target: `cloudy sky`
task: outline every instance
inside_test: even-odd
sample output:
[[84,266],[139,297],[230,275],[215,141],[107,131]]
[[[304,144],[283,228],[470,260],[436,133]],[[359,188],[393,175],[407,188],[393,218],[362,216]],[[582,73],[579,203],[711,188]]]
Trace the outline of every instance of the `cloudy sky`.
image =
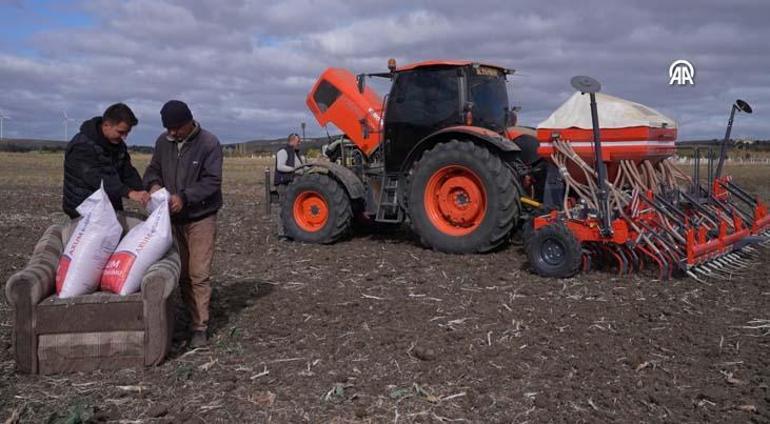
[[[733,136],[770,139],[770,2],[763,0],[699,0],[587,1],[577,6],[575,1],[359,0],[285,0],[278,2],[247,0],[78,0],[70,1],[0,0],[0,111],[11,118],[5,122],[5,137],[64,139],[63,110],[78,123],[70,123],[70,136],[83,119],[100,114],[107,105],[123,100],[136,111],[140,121],[128,144],[151,144],[161,129],[158,111],[163,102],[174,97],[189,103],[197,119],[225,142],[284,136],[306,120],[309,135],[323,134],[303,101],[318,74],[329,66],[345,67],[355,72],[382,72],[391,56],[401,64],[435,58],[469,59],[500,64],[518,70],[508,85],[512,104],[521,106],[520,123],[535,126],[571,94],[569,78],[580,73],[600,79],[604,92],[646,104],[676,119],[680,126],[680,139],[722,137],[732,101],[741,97],[753,105],[755,114],[737,119]],[[695,65],[695,85],[683,87],[669,86],[668,66],[677,59],[687,59]]]

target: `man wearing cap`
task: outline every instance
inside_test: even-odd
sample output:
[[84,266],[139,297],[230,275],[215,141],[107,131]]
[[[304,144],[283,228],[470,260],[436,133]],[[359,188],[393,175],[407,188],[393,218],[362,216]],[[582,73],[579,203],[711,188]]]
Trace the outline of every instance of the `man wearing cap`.
[[132,128],[139,123],[131,109],[123,103],[117,103],[108,107],[101,117],[95,117],[83,122],[79,131],[68,144],[65,151],[63,191],[63,210],[72,219],[79,218],[76,208],[104,183],[104,189],[116,211],[123,211],[123,198],[129,198],[146,206],[150,196],[143,188],[142,181],[130,158],[125,141]]
[[[306,163],[305,157],[300,154],[299,147],[301,140],[300,136],[296,133],[291,133],[287,138],[287,144],[276,152],[276,160],[274,176],[273,180],[280,197],[284,195],[286,187],[293,181],[295,170]],[[281,222],[279,212],[275,213],[274,218],[277,222],[279,238],[285,238],[284,228]]]
[[216,234],[216,214],[223,204],[221,188],[222,176],[222,148],[216,136],[204,129],[195,121],[189,108],[183,101],[171,100],[163,106],[160,113],[165,132],[157,138],[152,159],[144,175],[144,185],[152,192],[164,187],[171,193],[170,208],[175,240],[179,247],[182,265],[180,284],[183,299],[190,313],[192,332],[189,345],[194,348],[205,346],[208,342],[207,331],[211,290],[210,277]]

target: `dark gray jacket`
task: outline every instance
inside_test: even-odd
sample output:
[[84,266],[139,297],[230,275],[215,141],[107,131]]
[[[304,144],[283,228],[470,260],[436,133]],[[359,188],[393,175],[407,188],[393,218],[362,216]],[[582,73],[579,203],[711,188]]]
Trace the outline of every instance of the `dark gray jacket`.
[[145,187],[149,189],[156,184],[166,188],[172,194],[179,194],[183,200],[184,206],[180,213],[172,215],[172,222],[178,224],[196,221],[216,213],[223,204],[221,188],[222,176],[222,148],[216,136],[200,127],[199,132],[184,143],[180,151],[177,147],[177,142],[167,140],[165,131],[157,138],[152,159],[144,174],[143,180]]

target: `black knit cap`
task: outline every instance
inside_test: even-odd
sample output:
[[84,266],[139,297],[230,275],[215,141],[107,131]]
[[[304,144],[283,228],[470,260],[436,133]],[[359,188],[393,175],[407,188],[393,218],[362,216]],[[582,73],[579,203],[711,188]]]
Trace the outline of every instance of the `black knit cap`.
[[171,100],[165,103],[160,112],[163,126],[165,128],[177,128],[194,119],[188,106],[184,102],[177,100]]

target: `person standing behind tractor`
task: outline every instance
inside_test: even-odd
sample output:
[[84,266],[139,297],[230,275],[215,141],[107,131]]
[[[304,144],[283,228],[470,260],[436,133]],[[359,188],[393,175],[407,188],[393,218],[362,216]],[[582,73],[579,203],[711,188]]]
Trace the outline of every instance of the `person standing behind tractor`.
[[[296,133],[291,133],[287,138],[287,145],[281,148],[276,154],[276,160],[274,176],[274,182],[280,198],[285,194],[286,188],[293,180],[295,171],[300,167],[306,163],[306,158],[300,154],[299,148],[301,141],[300,136]],[[285,231],[280,218],[280,211],[278,210],[274,215],[277,225],[279,238],[286,239]]]
[[116,211],[123,211],[122,198],[126,197],[145,206],[149,200],[149,195],[143,188],[142,181],[136,168],[132,165],[125,141],[132,128],[139,123],[131,109],[123,103],[117,103],[108,107],[101,117],[95,117],[83,122],[79,131],[68,144],[65,151],[63,191],[63,210],[72,220],[81,216],[75,209],[104,183],[104,189]]
[[151,161],[144,175],[144,183],[151,193],[164,186],[172,196],[169,200],[174,237],[179,247],[181,262],[180,289],[191,318],[191,334],[189,346],[193,348],[201,347],[208,344],[209,305],[211,296],[210,276],[215,244],[217,213],[223,204],[221,187],[223,158],[221,144],[215,135],[202,128],[194,119],[188,106],[180,100],[170,100],[163,106],[160,113],[165,132],[158,137]]

